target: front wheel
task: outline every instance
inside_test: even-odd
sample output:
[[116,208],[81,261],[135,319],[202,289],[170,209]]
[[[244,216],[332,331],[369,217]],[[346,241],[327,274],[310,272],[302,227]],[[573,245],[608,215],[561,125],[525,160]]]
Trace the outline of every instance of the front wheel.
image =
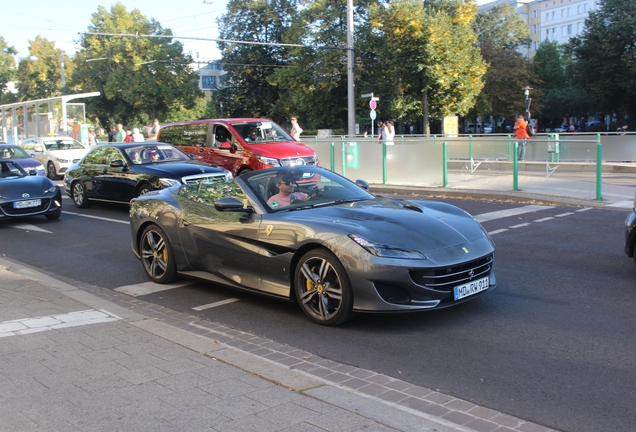
[[54,180],[57,178],[57,174],[55,166],[53,163],[54,162],[48,162],[47,167],[47,176],[50,180]]
[[307,252],[300,260],[296,269],[294,279],[294,287],[297,299],[304,313],[313,321],[319,324],[333,326],[340,324],[350,319],[352,315],[353,295],[350,283],[344,268],[336,256],[326,250],[318,249]]
[[90,206],[87,196],[86,191],[84,184],[78,181],[73,183],[71,191],[72,191],[72,198],[75,204],[79,208],[86,208]]
[[155,283],[166,284],[175,280],[176,276],[176,265],[170,244],[165,234],[162,229],[155,225],[150,225],[144,231],[141,237],[139,246],[139,250],[144,269],[150,279]]

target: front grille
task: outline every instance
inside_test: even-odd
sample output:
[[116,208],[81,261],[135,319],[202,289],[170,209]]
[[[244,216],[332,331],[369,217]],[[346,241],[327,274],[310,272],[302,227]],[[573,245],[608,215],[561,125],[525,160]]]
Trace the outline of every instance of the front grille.
[[13,202],[11,202],[0,204],[0,207],[3,213],[8,216],[24,216],[28,215],[37,214],[47,210],[50,204],[51,199],[47,198],[41,198],[41,205],[36,207],[30,207],[26,208],[18,209],[13,208]]
[[316,165],[316,157],[314,156],[306,156],[308,157],[303,157],[289,158],[281,159],[280,162],[282,166],[308,165]]
[[428,269],[415,271],[410,272],[410,276],[415,283],[437,291],[450,292],[455,286],[463,284],[470,281],[485,277],[490,274],[492,268],[493,258],[493,253],[477,260],[459,264],[449,267]]
[[226,181],[226,175],[223,173],[215,174],[205,173],[200,174],[187,176],[186,176],[181,179],[182,183],[187,184],[199,184],[197,183],[210,184],[221,183]]

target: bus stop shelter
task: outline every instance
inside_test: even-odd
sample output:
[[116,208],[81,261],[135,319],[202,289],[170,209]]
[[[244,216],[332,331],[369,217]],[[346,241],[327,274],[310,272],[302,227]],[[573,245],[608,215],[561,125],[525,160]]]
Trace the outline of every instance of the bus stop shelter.
[[53,134],[68,135],[68,120],[67,103],[72,100],[100,96],[100,92],[90,92],[71,95],[60,96],[43,99],[0,105],[1,117],[1,138],[3,142],[18,144],[22,140],[29,137]]

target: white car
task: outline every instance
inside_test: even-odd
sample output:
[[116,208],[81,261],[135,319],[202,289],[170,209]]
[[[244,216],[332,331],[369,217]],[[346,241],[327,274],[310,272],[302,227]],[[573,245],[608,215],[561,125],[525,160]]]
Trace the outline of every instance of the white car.
[[20,145],[28,154],[34,157],[42,163],[46,169],[47,177],[54,180],[65,173],[71,165],[78,162],[87,152],[89,149],[79,142],[69,137],[41,137],[25,139]]

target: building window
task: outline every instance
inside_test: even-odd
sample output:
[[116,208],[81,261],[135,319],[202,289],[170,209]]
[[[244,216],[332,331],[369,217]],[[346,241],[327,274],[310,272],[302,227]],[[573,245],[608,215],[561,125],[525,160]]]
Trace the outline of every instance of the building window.
[[551,17],[553,21],[555,18],[555,11],[552,11],[552,14]]
[[568,17],[571,16],[571,7],[568,7],[567,10],[567,15]]
[[582,22],[578,22],[577,25],[577,34],[581,33],[582,31],[583,24]]
[[583,5],[584,11],[585,12],[589,11],[588,10],[588,6],[587,3]]
[[568,33],[568,35],[572,35],[572,24],[568,24],[568,29],[567,27]]
[[201,79],[201,88],[204,90],[212,90],[216,89],[217,85],[217,77],[215,76],[202,76]]
[[565,9],[562,9],[561,12],[561,18],[565,17]]

